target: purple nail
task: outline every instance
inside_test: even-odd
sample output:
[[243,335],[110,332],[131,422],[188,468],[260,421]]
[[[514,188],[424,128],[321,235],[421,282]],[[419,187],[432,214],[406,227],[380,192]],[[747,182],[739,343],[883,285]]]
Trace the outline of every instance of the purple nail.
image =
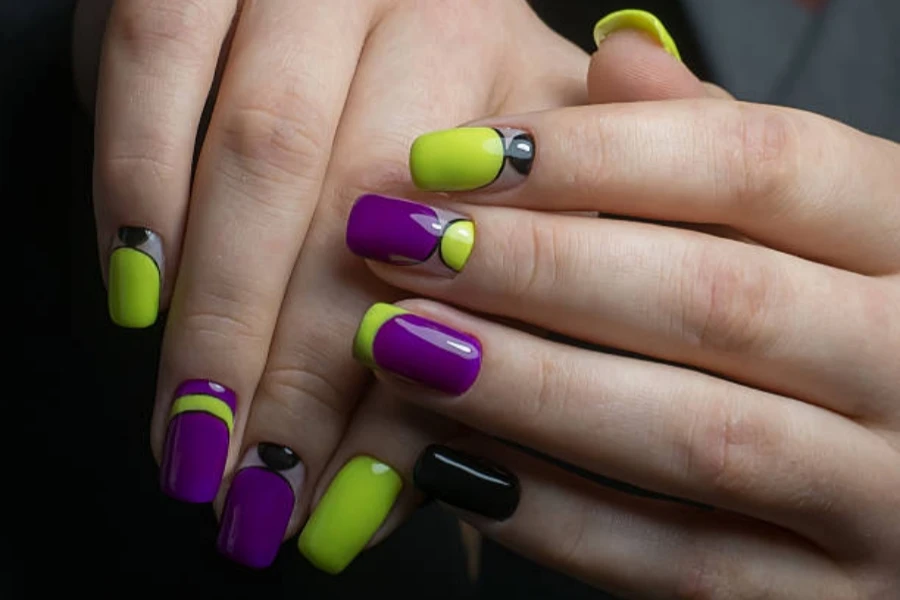
[[219,552],[230,559],[246,566],[259,569],[270,566],[275,559],[279,550],[304,481],[305,469],[299,458],[290,448],[270,443],[261,443],[247,451],[233,480],[226,499],[217,544]]
[[459,395],[468,390],[476,380],[481,366],[481,346],[476,338],[426,318],[414,314],[392,305],[380,303],[372,306],[363,318],[357,332],[354,344],[354,354],[365,363],[448,394]]
[[236,408],[236,396],[233,391],[217,383],[206,380],[189,380],[182,383],[176,391],[169,417],[169,422],[160,476],[161,487],[167,495],[186,502],[197,503],[211,502],[216,496],[223,475]]
[[435,208],[415,202],[368,193],[358,198],[349,215],[345,241],[352,252],[362,257],[398,266],[419,266],[422,270],[446,276],[453,276],[465,266],[474,245],[474,223],[466,217],[448,210]]

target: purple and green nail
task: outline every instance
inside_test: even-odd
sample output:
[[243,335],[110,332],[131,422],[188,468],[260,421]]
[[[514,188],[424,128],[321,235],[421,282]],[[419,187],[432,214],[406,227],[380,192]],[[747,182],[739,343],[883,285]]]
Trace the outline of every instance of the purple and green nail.
[[390,304],[377,303],[368,310],[361,321],[354,340],[354,354],[356,358],[371,368],[378,368],[442,392],[454,395],[464,394],[473,384],[479,374],[482,358],[482,350],[479,341],[472,336]]
[[176,499],[193,503],[211,502],[216,496],[223,474],[233,427],[236,408],[236,394],[229,388],[208,380],[187,380],[177,388],[170,413],[160,476],[161,487],[166,494]]
[[473,221],[464,216],[448,210],[435,208],[415,202],[373,194],[360,196],[354,205],[349,216],[346,237],[347,244],[351,251],[362,257],[394,265],[405,266],[415,265],[427,271],[446,276],[453,276],[465,266],[473,249],[475,237],[475,227]]
[[217,542],[218,551],[230,559],[246,566],[260,569],[270,566],[276,558],[305,479],[305,467],[296,454],[288,447],[270,443],[260,443],[248,449],[233,479],[227,495]]

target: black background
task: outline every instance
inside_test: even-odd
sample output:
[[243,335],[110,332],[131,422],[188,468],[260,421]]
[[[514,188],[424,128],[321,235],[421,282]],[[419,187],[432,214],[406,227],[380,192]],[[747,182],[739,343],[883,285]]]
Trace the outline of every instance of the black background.
[[[91,123],[76,105],[71,83],[70,42],[72,2],[64,0],[4,0],[0,3],[2,35],[2,187],[6,210],[7,268],[3,282],[7,326],[2,438],[4,459],[0,597],[36,597],[40,592],[138,595],[161,586],[205,598],[274,597],[344,598],[377,595],[436,598],[596,598],[604,595],[520,558],[487,541],[479,585],[468,585],[455,522],[432,507],[424,510],[379,547],[365,553],[340,577],[327,576],[312,568],[289,546],[272,569],[261,573],[246,571],[223,560],[213,551],[216,525],[209,506],[187,506],[167,499],[157,489],[157,468],[149,452],[148,429],[162,326],[139,332],[117,329],[109,323],[99,269],[90,201]],[[533,5],[553,27],[588,50],[592,23],[611,10],[632,6],[624,2],[534,0]],[[705,68],[677,1],[642,2],[642,6],[658,14],[673,33],[688,64],[705,76]]]

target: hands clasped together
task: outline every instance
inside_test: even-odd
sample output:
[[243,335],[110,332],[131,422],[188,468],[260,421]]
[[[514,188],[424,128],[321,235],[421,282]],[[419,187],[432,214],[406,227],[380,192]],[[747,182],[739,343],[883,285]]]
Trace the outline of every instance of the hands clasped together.
[[[214,3],[118,2],[110,18],[99,91],[96,174],[98,230],[108,265],[111,315],[122,326],[147,326],[171,296],[152,431],[165,492],[186,502],[215,502],[221,516],[220,551],[255,568],[269,565],[284,538],[300,530],[299,549],[318,568],[339,573],[362,549],[384,537],[429,494],[502,544],[601,587],[638,597],[888,598],[900,587],[900,147],[811,113],[737,102],[700,82],[677,60],[677,49],[657,20],[636,11],[615,14],[598,24],[599,51],[591,59],[555,35],[518,2],[270,2]],[[235,23],[212,114],[192,182],[192,152],[203,106],[230,23]],[[614,490],[592,480],[590,472],[686,502]],[[495,440],[508,439],[581,469],[565,469]]]

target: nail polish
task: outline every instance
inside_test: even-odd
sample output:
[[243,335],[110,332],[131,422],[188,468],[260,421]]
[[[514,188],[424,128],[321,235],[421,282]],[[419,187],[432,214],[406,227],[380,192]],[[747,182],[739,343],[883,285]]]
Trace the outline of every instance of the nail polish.
[[382,369],[403,378],[448,394],[461,395],[473,385],[480,370],[482,358],[482,347],[476,338],[426,318],[389,304],[379,303],[372,306],[363,317],[354,339],[354,354],[356,358],[371,368]]
[[362,257],[397,266],[414,266],[422,271],[450,277],[462,270],[471,254],[475,238],[475,226],[470,219],[452,211],[432,207],[412,201],[373,194],[366,194],[357,199],[349,215],[346,236],[346,242],[351,251]]
[[641,10],[629,9],[614,12],[601,19],[595,26],[594,31],[595,42],[598,47],[611,34],[622,29],[632,29],[644,32],[660,44],[666,52],[681,62],[680,53],[673,39],[661,21],[654,14]]
[[231,560],[249,567],[260,569],[268,567],[274,562],[281,545],[297,500],[301,492],[305,477],[305,468],[296,453],[286,446],[262,442],[247,450],[231,483],[225,502],[217,543],[218,551]]
[[204,503],[213,501],[220,486],[228,453],[230,437],[232,433],[236,408],[236,394],[229,388],[208,380],[189,380],[182,383],[176,390],[170,413],[159,481],[165,494],[179,500],[192,503]]
[[108,308],[111,320],[118,326],[129,328],[145,328],[154,324],[158,315],[163,264],[163,253],[161,240],[158,235],[148,229],[137,227],[120,227],[112,244],[109,258],[108,281]]
[[484,459],[442,445],[431,445],[419,456],[414,469],[414,484],[424,493],[446,504],[498,521],[507,519],[514,513],[519,503],[520,487],[517,477],[507,470]]
[[412,178],[416,186],[427,191],[466,191],[489,187],[494,192],[520,184],[530,172],[535,154],[534,137],[527,132],[511,128],[463,127],[424,134],[415,140],[410,151],[409,165]]
[[367,456],[357,456],[349,461],[334,478],[307,522],[298,539],[298,549],[314,566],[328,573],[336,574],[344,570],[363,549],[387,517],[403,485],[401,477],[387,464]]

